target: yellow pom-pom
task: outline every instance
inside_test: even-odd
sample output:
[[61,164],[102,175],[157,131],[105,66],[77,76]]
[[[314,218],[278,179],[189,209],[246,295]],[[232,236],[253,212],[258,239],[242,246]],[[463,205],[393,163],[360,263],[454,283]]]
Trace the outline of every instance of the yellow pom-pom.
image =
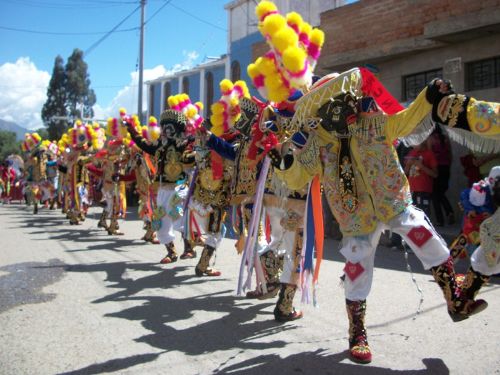
[[156,117],[152,116],[150,116],[148,122],[151,125],[157,124],[157,120]]
[[247,66],[247,72],[250,78],[253,79],[260,74],[260,72],[257,65],[257,61],[262,58],[258,58],[260,59],[257,59],[256,63],[252,63]]
[[272,38],[272,43],[275,48],[282,54],[288,47],[297,45],[298,41],[298,35],[290,27],[286,27],[277,32]]
[[171,107],[172,107],[178,104],[177,98],[174,96],[169,96],[167,100],[167,102],[170,108]]
[[186,116],[191,119],[192,118],[198,113],[197,109],[194,107],[188,107],[186,111]]
[[232,107],[236,107],[239,103],[239,99],[237,98],[231,98],[230,102],[230,106]]
[[312,43],[319,46],[319,47],[323,46],[325,36],[323,31],[319,29],[316,28],[311,31],[310,38],[311,43]]
[[277,11],[277,7],[276,6],[273,2],[269,1],[261,1],[256,7],[255,12],[259,20],[265,15],[271,12],[273,12]]
[[225,93],[232,90],[233,88],[233,83],[228,79],[223,79],[220,83],[220,89],[222,93]]
[[239,80],[235,82],[235,86],[239,87],[241,89],[242,93],[242,97],[249,97],[249,90],[247,85],[245,81],[241,80]]
[[210,118],[211,123],[214,125],[218,125],[223,123],[223,115],[221,114],[212,114],[212,116]]
[[204,108],[204,104],[200,101],[199,101],[195,103],[195,106],[198,107],[199,111],[203,110]]
[[127,114],[125,113],[127,113],[125,108],[121,107],[120,109],[119,107],[119,112],[120,116],[123,116]]
[[304,69],[307,57],[306,53],[303,49],[296,47],[290,47],[284,51],[283,56],[283,63],[286,69],[293,73],[301,73]]
[[266,76],[265,81],[265,85],[268,90],[276,90],[283,85],[283,83],[281,77],[278,75],[273,75],[269,76]]
[[309,23],[305,22],[303,22],[301,26],[300,32],[308,35],[309,36],[310,36],[312,29],[311,25]]
[[214,114],[220,114],[224,111],[224,107],[221,103],[217,102],[215,103],[213,103],[211,107],[211,112]]
[[286,17],[287,23],[291,26],[296,26],[299,31],[301,30],[302,25],[303,21],[302,17],[299,13],[295,12],[291,12],[286,15]]
[[261,31],[264,35],[268,35],[272,37],[274,35],[279,31],[286,26],[286,20],[282,15],[278,14],[272,14],[265,18],[264,23],[263,21]]
[[268,58],[261,58],[257,66],[259,71],[263,74],[267,76],[276,73],[276,68],[272,59]]

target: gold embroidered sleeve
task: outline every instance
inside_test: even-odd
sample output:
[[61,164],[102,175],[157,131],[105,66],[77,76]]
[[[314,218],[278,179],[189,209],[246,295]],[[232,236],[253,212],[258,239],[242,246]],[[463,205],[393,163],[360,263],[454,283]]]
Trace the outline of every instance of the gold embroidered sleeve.
[[409,107],[393,115],[389,115],[387,120],[386,131],[387,136],[391,142],[397,138],[404,137],[408,135],[431,114],[432,106],[426,99],[425,95],[427,88],[425,88],[417,97]]
[[477,100],[473,98],[470,98],[467,108],[467,121],[472,132],[484,137],[500,139],[500,103],[494,102],[489,102]]
[[293,190],[297,190],[301,189],[309,183],[315,175],[322,174],[322,168],[320,159],[319,144],[319,139],[315,136],[311,136],[308,142],[302,150],[298,153],[294,154],[294,161],[288,170],[280,170],[276,168],[275,171],[276,175],[286,183],[288,188]]

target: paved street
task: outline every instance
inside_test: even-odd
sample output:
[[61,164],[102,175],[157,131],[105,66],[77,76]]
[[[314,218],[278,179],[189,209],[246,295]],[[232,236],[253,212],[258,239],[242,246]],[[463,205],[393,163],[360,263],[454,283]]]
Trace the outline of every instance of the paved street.
[[[179,261],[173,265],[159,265],[158,260],[164,255],[163,246],[142,243],[142,224],[132,212],[120,227],[126,234],[120,237],[110,236],[96,226],[100,208],[92,208],[88,219],[81,226],[70,226],[59,211],[42,210],[34,217],[29,208],[16,204],[0,206],[0,375],[37,374],[250,374],[500,374],[500,280],[497,276],[480,294],[490,303],[486,311],[463,322],[453,323],[448,316],[441,291],[411,253],[408,258],[417,284],[423,291],[422,311],[417,317],[420,296],[406,266],[403,252],[382,247],[378,249],[373,288],[368,300],[367,321],[369,340],[374,356],[373,363],[364,366],[352,363],[347,357],[347,321],[343,293],[339,280],[343,266],[336,241],[326,241],[325,258],[320,276],[319,308],[297,303],[305,312],[305,318],[292,323],[278,324],[274,322],[272,312],[276,300],[258,301],[248,300],[235,294],[240,260],[234,249],[234,241],[226,238],[217,253],[216,267],[223,272],[220,278],[194,277],[195,260]],[[175,244],[180,247],[180,235]]]

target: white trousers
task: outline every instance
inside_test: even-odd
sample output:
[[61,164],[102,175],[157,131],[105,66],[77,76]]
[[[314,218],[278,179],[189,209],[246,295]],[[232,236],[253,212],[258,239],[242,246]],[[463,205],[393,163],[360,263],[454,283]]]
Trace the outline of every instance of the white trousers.
[[413,206],[409,206],[403,212],[392,219],[387,223],[379,222],[375,230],[367,236],[344,237],[340,251],[346,259],[345,276],[345,298],[355,301],[366,299],[370,291],[373,278],[374,261],[376,249],[383,231],[390,230],[400,235],[406,242],[422,263],[426,270],[444,263],[449,256],[449,250],[446,244],[430,223],[424,212]]
[[[191,227],[191,231],[195,231],[199,230],[205,244],[214,248],[217,248],[220,243],[222,239],[222,229],[217,232],[213,232],[209,230],[209,221],[212,208],[208,206],[205,206],[198,202],[193,198],[190,202],[188,215],[194,215],[194,219],[196,222],[197,226]],[[188,216],[187,220],[191,220],[191,216]],[[222,222],[219,228],[222,228]],[[189,227],[193,224],[189,223]],[[185,233],[186,236],[190,235]],[[223,213],[221,211],[221,216]]]
[[[161,228],[156,232],[157,238],[161,244],[167,244],[175,240],[175,230],[179,231],[183,231],[183,225],[182,214],[177,218],[174,219],[171,215],[171,213],[183,205],[186,193],[185,189],[178,187],[174,189],[170,188],[161,187],[158,189],[157,200],[157,206],[163,208],[166,214],[161,218]],[[182,200],[179,200],[174,207],[173,200],[176,195]]]
[[[491,266],[490,266],[486,260],[486,252],[480,245],[473,253],[471,257],[471,265],[474,270],[486,276],[494,275],[500,273],[500,263],[497,263]],[[500,249],[497,250],[500,251]]]

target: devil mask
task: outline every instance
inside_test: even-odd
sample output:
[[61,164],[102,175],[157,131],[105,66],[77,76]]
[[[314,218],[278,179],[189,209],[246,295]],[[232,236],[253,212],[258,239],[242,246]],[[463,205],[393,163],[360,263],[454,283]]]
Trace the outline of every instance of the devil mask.
[[160,117],[161,135],[160,135],[162,143],[167,143],[169,139],[173,140],[182,139],[186,128],[186,117],[181,112],[174,110],[165,110]]
[[330,132],[335,132],[339,134],[348,134],[348,126],[352,124],[356,121],[358,111],[356,98],[350,92],[344,93],[336,97],[329,100],[319,108],[317,114],[321,119],[321,126],[326,130]]

